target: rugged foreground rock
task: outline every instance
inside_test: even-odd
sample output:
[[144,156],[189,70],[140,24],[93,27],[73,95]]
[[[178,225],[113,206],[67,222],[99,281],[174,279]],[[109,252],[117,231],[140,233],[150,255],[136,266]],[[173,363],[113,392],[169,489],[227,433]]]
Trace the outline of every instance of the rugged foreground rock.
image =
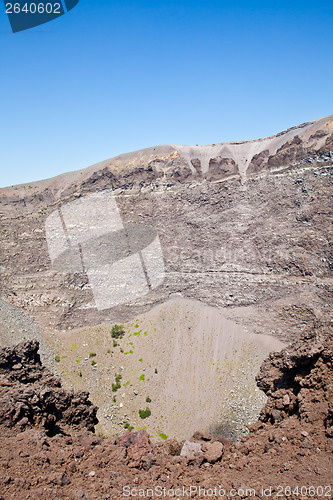
[[332,496],[333,410],[333,334],[318,329],[282,351],[271,356],[263,363],[257,382],[269,397],[259,421],[250,427],[250,433],[234,444],[226,438],[206,436],[197,431],[190,442],[181,443],[171,440],[155,444],[151,442],[146,431],[128,432],[123,436],[113,439],[103,439],[81,427],[94,428],[96,409],[84,395],[65,392],[58,381],[40,363],[37,342],[23,343],[14,348],[5,348],[0,351],[0,424],[1,436],[0,459],[0,499],[116,499],[130,496],[163,497],[173,496],[199,498],[205,496],[227,498],[328,498]]
[[15,425],[19,428],[23,428],[29,425],[36,426],[40,425],[52,432],[56,431],[57,424],[70,425],[85,427],[90,431],[94,431],[94,425],[98,423],[96,415],[98,409],[88,399],[89,393],[81,391],[75,394],[62,389],[60,380],[54,377],[41,363],[38,353],[39,343],[35,341],[26,341],[13,348],[3,348],[0,352],[0,424],[11,427]]

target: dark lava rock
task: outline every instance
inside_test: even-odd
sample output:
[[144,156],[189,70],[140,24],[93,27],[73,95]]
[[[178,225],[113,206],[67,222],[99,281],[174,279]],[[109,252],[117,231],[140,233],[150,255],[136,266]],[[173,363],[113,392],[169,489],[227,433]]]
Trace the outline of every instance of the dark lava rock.
[[61,386],[61,382],[49,372],[47,368],[43,367],[38,353],[39,345],[38,341],[25,341],[14,347],[7,347],[0,349],[0,422],[4,425],[11,427],[17,424],[21,429],[29,425],[41,425],[48,429],[55,429],[56,425],[63,424],[78,426],[94,432],[94,426],[99,422],[96,416],[97,408],[90,402],[88,393],[84,391],[78,392],[64,390]]

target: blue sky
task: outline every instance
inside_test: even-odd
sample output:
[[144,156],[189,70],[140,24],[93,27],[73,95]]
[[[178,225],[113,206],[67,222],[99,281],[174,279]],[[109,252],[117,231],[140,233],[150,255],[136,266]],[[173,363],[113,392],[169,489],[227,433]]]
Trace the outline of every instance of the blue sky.
[[80,0],[79,4],[66,15],[40,27],[13,34],[2,2],[0,10],[1,113],[0,118],[0,186],[30,182],[84,167],[119,154],[160,144],[205,144],[263,137],[279,132],[289,127],[333,113],[333,42],[333,2],[280,1],[264,2],[228,2],[211,0],[145,1]]

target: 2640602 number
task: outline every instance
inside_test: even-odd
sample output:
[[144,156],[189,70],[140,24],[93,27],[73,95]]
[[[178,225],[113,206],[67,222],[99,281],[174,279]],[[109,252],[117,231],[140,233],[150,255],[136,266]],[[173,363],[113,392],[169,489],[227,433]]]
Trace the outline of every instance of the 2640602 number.
[[291,497],[301,497],[299,498],[305,497],[307,498],[312,497],[316,499],[323,497],[324,498],[332,498],[332,490],[331,486],[299,486],[294,487],[286,486],[277,486],[277,497],[284,497],[282,498]]
[[37,13],[41,14],[45,13],[50,14],[61,14],[61,4],[59,3],[51,4],[53,3],[29,3],[31,4],[26,3],[22,6],[18,3],[6,3],[6,14],[18,14],[22,12],[29,14],[33,14]]

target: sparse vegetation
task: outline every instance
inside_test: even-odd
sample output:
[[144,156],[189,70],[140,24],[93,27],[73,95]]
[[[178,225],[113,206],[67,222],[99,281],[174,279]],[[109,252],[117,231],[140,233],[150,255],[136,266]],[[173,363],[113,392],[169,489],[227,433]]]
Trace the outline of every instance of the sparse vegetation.
[[159,436],[164,440],[167,440],[168,438],[168,436],[162,432],[160,434],[159,432]]
[[79,377],[82,378],[82,372],[80,370],[79,375]]
[[115,383],[112,383],[112,392],[117,392],[117,390],[121,388],[121,383],[122,375],[120,374],[115,374]]
[[144,381],[145,380],[145,376],[143,373],[139,378],[140,381]]
[[157,368],[155,368],[155,374],[159,373],[158,372]]
[[60,358],[61,359],[59,355],[55,355],[55,358],[54,358],[56,362],[60,362]]
[[113,326],[111,330],[111,337],[115,339],[120,339],[124,336],[125,332],[124,326],[122,325],[117,325],[117,324]]
[[93,366],[97,365],[96,361],[94,360],[92,360],[91,363],[92,367]]
[[96,357],[96,353],[92,352],[89,353],[89,358],[91,358]]
[[147,418],[151,415],[151,411],[147,406],[145,410],[141,410],[140,408],[139,413],[139,415],[141,419],[143,419]]
[[149,403],[152,401],[150,397],[148,395],[146,398],[146,402]]
[[131,432],[134,428],[135,427],[131,426],[127,421],[124,425],[125,426],[123,427]]
[[118,345],[117,341],[115,340],[113,340],[113,346],[115,349]]

